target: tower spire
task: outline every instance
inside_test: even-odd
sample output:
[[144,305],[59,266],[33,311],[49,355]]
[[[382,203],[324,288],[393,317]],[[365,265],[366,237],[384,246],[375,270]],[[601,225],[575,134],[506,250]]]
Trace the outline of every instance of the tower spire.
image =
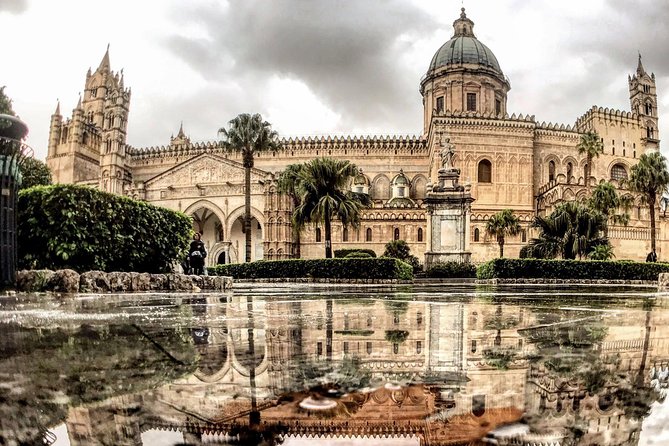
[[646,74],[646,73],[642,64],[642,57],[640,51],[638,54],[638,60],[637,75],[640,77]]
[[54,113],[54,115],[59,115],[61,114],[60,109],[60,102],[58,98],[57,100],[57,105],[56,109]]
[[109,53],[109,48],[110,46],[108,42],[108,44],[105,53],[97,70],[99,71],[104,70],[109,70],[110,68]]

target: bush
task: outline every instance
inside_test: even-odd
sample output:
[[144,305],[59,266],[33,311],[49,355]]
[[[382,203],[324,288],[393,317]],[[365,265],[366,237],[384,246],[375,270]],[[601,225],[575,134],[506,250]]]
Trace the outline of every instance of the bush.
[[476,278],[476,267],[473,263],[450,262],[434,263],[426,272],[426,277],[437,278]]
[[39,186],[20,191],[18,199],[18,252],[20,268],[45,269],[57,269],[70,268],[81,272],[91,270],[151,272],[167,272],[187,247],[192,229],[191,219],[184,214],[125,197],[99,191],[93,188],[71,185],[55,185],[51,186]]
[[418,258],[410,253],[410,248],[407,242],[403,240],[395,240],[387,243],[385,246],[385,250],[382,257],[396,258],[409,264],[413,267],[415,273],[421,270],[421,265]]
[[560,260],[520,259],[499,258],[488,262],[479,266],[477,270],[477,277],[481,279],[534,278],[557,279],[577,279],[612,280],[616,279],[629,280],[641,280],[656,281],[660,273],[669,272],[669,263],[646,263],[627,261],[594,261]]
[[346,258],[349,254],[356,253],[365,253],[369,254],[369,256],[373,258],[377,257],[375,251],[370,249],[356,248],[352,249],[339,249],[334,251],[334,258]]
[[359,251],[355,252],[348,253],[344,258],[350,259],[348,258],[372,258],[374,257],[369,254],[370,253]]
[[411,266],[396,259],[376,259],[353,258],[349,259],[297,259],[270,261],[262,261],[247,263],[218,265],[208,269],[209,275],[220,275],[231,276],[237,279],[293,278],[321,278],[344,279],[389,279],[412,280],[413,274]]

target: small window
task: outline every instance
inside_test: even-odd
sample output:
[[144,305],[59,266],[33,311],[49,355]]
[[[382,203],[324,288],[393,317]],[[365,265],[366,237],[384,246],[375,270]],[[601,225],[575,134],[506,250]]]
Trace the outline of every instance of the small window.
[[323,344],[322,342],[318,342],[317,345],[317,354],[318,356],[322,356],[323,352]]
[[394,231],[394,237],[393,237],[395,241],[399,240],[400,238],[400,233],[399,228],[395,228]]
[[612,147],[612,155],[615,155],[615,147]]
[[476,93],[467,93],[467,111],[476,111],[477,109],[477,97]]
[[478,167],[478,183],[492,183],[492,166],[489,160],[484,159],[479,162]]
[[417,312],[416,318],[417,322],[417,326],[420,327],[422,325],[423,319],[422,314],[421,312]]
[[573,164],[570,162],[568,162],[567,165],[567,182],[568,184],[571,183],[571,179],[573,175]]
[[477,342],[476,340],[472,340],[471,343],[471,353],[476,353],[477,349]]
[[551,160],[548,164],[548,172],[549,182],[550,182],[554,181],[555,177],[555,162]]
[[371,315],[368,315],[367,318],[367,327],[372,327],[373,323],[373,319]]
[[343,342],[343,352],[346,356],[349,352],[349,342]]
[[485,395],[473,395],[472,398],[472,412],[476,417],[480,417],[485,414]]
[[349,240],[349,233],[347,228],[344,228],[342,232],[342,241],[344,242],[348,242]]
[[321,234],[321,230],[320,228],[316,228],[315,233],[316,242],[321,242],[322,237]]
[[647,130],[647,138],[650,139],[654,139],[654,129],[652,127],[648,127]]
[[621,164],[617,164],[612,167],[611,172],[611,179],[617,180],[618,181],[625,180],[628,178],[628,174],[626,168]]
[[372,342],[366,342],[366,351],[369,356],[372,352]]
[[367,242],[371,242],[372,240],[372,230],[371,228],[367,228],[366,233],[366,240]]
[[442,113],[444,110],[444,98],[443,96],[439,96],[436,101],[436,105],[437,113]]
[[522,229],[521,232],[521,242],[525,243],[526,241],[527,243],[527,233],[525,229]]
[[405,195],[405,188],[403,187],[399,187],[397,190],[398,197],[404,197]]
[[418,228],[417,235],[417,240],[418,242],[422,242],[423,240],[423,230],[422,228]]
[[480,240],[480,232],[479,228],[475,228],[474,231],[474,240],[475,242],[479,242]]
[[502,105],[501,100],[497,99],[495,101],[495,109],[496,115],[501,115]]
[[399,352],[399,345],[398,343],[394,343],[393,346],[393,352],[394,354],[398,354]]
[[422,343],[421,341],[417,341],[416,344],[416,353],[419,354],[422,352]]

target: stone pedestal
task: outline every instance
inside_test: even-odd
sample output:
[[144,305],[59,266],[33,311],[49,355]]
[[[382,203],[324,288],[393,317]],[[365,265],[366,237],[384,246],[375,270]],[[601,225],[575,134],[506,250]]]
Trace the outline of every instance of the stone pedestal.
[[471,254],[469,250],[470,230],[470,216],[471,204],[474,200],[471,195],[470,187],[465,187],[458,184],[458,180],[460,173],[459,169],[450,167],[439,170],[439,183],[433,187],[428,186],[426,197],[426,202],[428,206],[427,243],[427,250],[425,254],[425,268],[428,269],[435,263],[452,261],[464,263],[471,261]]

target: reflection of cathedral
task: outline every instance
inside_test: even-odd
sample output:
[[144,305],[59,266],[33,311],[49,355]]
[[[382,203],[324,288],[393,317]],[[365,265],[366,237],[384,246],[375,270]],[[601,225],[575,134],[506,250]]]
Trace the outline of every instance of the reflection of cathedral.
[[[532,216],[549,211],[558,203],[584,196],[585,184],[610,180],[617,186],[626,178],[640,155],[659,148],[657,98],[655,76],[646,72],[640,60],[635,74],[629,78],[630,112],[592,107],[571,125],[538,122],[533,116],[507,113],[507,93],[512,88],[493,52],[475,37],[473,23],[463,12],[454,23],[454,36],[438,49],[419,85],[425,112],[420,136],[286,138],[283,151],[258,155],[252,175],[253,259],[288,259],[294,251],[290,221],[291,202],[276,193],[276,174],[289,164],[304,162],[320,155],[350,160],[362,170],[351,186],[353,190],[370,194],[374,205],[364,213],[360,229],[333,228],[334,248],[367,247],[380,254],[388,240],[405,239],[420,258],[428,246],[425,194],[438,179],[440,142],[446,134],[455,146],[454,166],[462,170],[461,181],[470,184],[474,203],[466,242],[475,262],[496,256],[497,244],[484,233],[488,217],[505,208],[513,209],[522,221],[522,233],[507,240],[507,251],[514,257],[530,235]],[[196,229],[203,232],[210,263],[242,261],[244,238],[240,217],[243,211],[243,169],[237,156],[228,157],[217,143],[192,142],[181,127],[165,147],[136,148],[125,144],[131,90],[125,88],[122,74],[111,72],[108,51],[96,71],[87,73],[84,94],[70,119],[63,120],[59,106],[52,117],[47,161],[57,182],[93,185],[107,191],[122,193],[185,212],[194,217]],[[648,210],[637,199],[629,227],[610,227],[609,232],[617,258],[643,259],[649,248],[643,244],[649,240]],[[593,129],[600,133],[605,151],[592,165],[592,178],[584,179],[585,158],[576,152],[580,132]],[[320,227],[309,227],[301,239],[301,255],[308,257],[323,256],[323,242]],[[663,223],[658,234],[660,255],[666,244]]]
[[[174,431],[189,444],[225,444],[226,435],[242,435],[250,429],[295,437],[302,436],[324,439],[340,436],[397,438],[408,435],[422,445],[475,444],[496,427],[523,419],[532,431],[508,441],[514,445],[572,444],[587,445],[636,445],[644,415],[627,411],[639,402],[651,403],[658,394],[648,394],[647,401],[635,400],[643,389],[628,390],[650,384],[649,370],[668,366],[666,319],[662,312],[638,311],[624,320],[602,318],[577,311],[545,315],[531,311],[525,304],[492,304],[482,299],[467,303],[422,303],[393,301],[319,300],[300,302],[265,301],[237,295],[227,302],[212,298],[193,307],[203,326],[191,329],[191,336],[199,356],[199,367],[195,374],[151,391],[132,394],[70,409],[67,423],[71,444],[92,444],[92,439],[114,439],[114,444],[138,445],[149,432]],[[330,377],[345,389],[349,379],[356,391],[336,395],[337,406],[324,413],[304,409],[299,404],[312,394],[316,381],[309,381],[311,369],[327,370],[338,371]],[[370,378],[369,389],[359,389],[361,376]],[[569,370],[569,359],[580,360],[578,369]],[[354,368],[355,375],[343,373],[342,363]],[[258,420],[252,428],[249,419]]]

